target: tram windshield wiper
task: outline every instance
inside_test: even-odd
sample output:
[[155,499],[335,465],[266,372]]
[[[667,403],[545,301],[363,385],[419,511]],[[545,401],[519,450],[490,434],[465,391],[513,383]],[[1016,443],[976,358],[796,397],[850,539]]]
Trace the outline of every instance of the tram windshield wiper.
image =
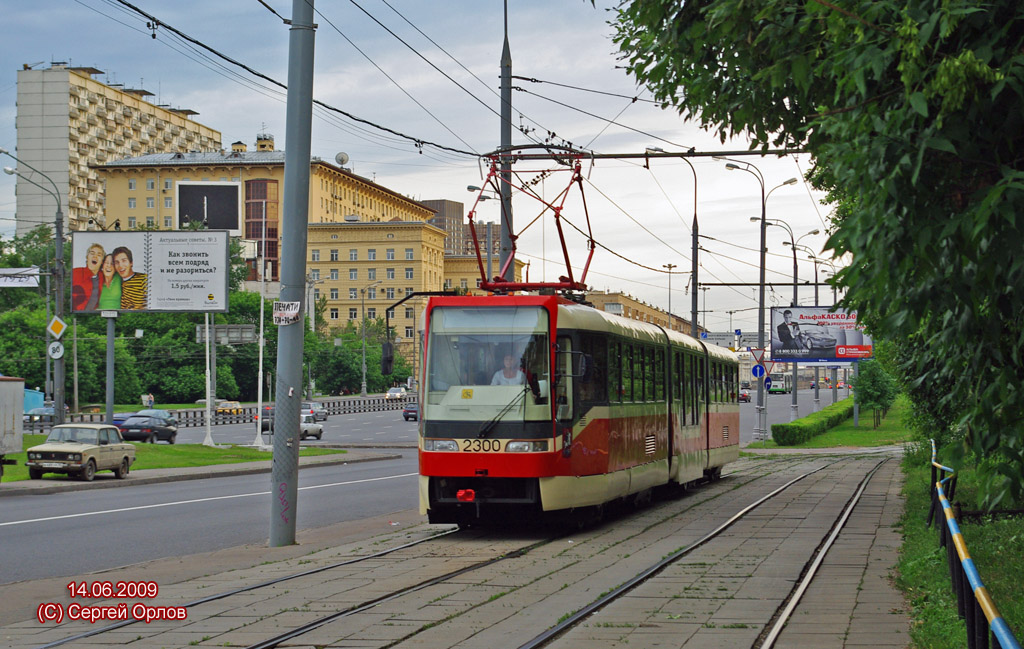
[[523,390],[516,395],[510,402],[499,411],[495,417],[483,424],[478,432],[477,437],[481,439],[486,437],[489,433],[496,426],[497,422],[515,406],[519,400],[524,400],[529,388],[525,385]]

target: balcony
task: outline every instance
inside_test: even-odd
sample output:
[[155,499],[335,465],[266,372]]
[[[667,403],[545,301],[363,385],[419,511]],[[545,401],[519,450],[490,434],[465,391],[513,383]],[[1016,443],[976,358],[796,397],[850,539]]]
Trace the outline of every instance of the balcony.
[[86,117],[86,122],[90,125],[98,125],[99,121],[96,115],[90,114],[89,113]]

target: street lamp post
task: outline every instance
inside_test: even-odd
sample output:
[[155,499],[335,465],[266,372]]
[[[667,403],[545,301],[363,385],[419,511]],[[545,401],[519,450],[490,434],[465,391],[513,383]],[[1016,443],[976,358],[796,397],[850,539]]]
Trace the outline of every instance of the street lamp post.
[[365,297],[367,290],[381,284],[383,280],[377,280],[361,289],[362,330],[362,370],[361,397],[367,397],[367,389],[366,374],[367,370],[366,359],[366,322]]
[[253,445],[259,448],[263,447],[261,435],[262,435],[263,411],[264,351],[265,346],[264,333],[265,276],[266,272],[266,202],[265,198],[262,202],[262,236],[259,259],[260,297],[260,314],[259,319],[260,323],[258,345],[258,371],[257,384],[258,398],[256,422],[256,433]]
[[[775,226],[784,228],[790,236],[790,242],[783,241],[783,245],[788,245],[792,248],[793,254],[793,296],[791,304],[794,307],[798,306],[798,273],[797,252],[796,248],[798,241],[807,236],[819,234],[819,230],[815,229],[795,239],[793,230],[786,222],[780,219],[772,219],[766,224],[769,226]],[[794,421],[799,418],[798,393],[798,363],[794,360],[792,363],[792,370],[791,411],[790,422]]]
[[677,265],[669,263],[661,266],[668,270],[668,324],[670,330],[674,330],[672,317],[671,300],[671,281],[672,271]]
[[[766,200],[774,190],[786,185],[796,184],[797,178],[792,178],[766,192],[765,182],[763,175],[757,167],[748,162],[730,160],[725,165],[728,170],[742,170],[748,172],[758,180],[761,190],[761,215],[759,219],[752,217],[751,221],[760,220],[760,247],[758,303],[758,347],[764,354],[765,346],[764,334],[765,328],[765,315],[764,310],[765,292],[766,248]],[[761,435],[763,439],[767,439],[767,429],[764,384],[763,380],[758,380],[758,399],[757,404],[758,426],[755,430],[755,436]],[[714,157],[721,160],[726,158]]]
[[[16,175],[50,194],[56,202],[57,206],[55,218],[55,266],[54,275],[56,292],[54,313],[56,318],[63,319],[64,311],[64,273],[63,252],[64,246],[62,205],[58,188],[50,177],[22,161],[5,149],[0,148],[0,152],[12,158],[20,165],[24,165],[47,180],[53,188],[53,191],[35,181],[13,168],[5,167],[3,171],[9,175]],[[56,423],[60,424],[64,423],[65,389],[65,368],[63,355],[54,360],[54,387],[53,391],[54,403],[54,415]]]
[[[794,246],[794,252],[799,249],[808,253],[808,259],[812,260],[814,267],[814,307],[819,306],[818,275],[818,264],[819,260],[815,255],[814,251],[809,246],[798,244],[799,240]],[[814,405],[815,411],[820,410],[820,368],[816,365],[814,369]]]
[[[698,310],[697,293],[698,284],[698,246],[699,232],[697,208],[697,175],[694,165],[685,157],[680,157],[689,167],[693,175],[694,181],[694,208],[691,231],[691,276],[690,281],[694,289],[691,296],[691,337],[698,338],[697,314]],[[664,153],[663,149],[655,147],[647,147],[646,152]]]

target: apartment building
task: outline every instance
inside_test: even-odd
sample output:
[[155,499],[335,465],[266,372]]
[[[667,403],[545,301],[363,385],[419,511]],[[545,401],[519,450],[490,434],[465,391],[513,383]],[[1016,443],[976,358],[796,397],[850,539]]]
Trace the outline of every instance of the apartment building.
[[[96,170],[105,187],[107,203],[101,227],[128,229],[181,229],[194,220],[205,220],[210,229],[227,229],[247,241],[254,242],[247,256],[252,281],[260,278],[258,256],[266,259],[266,280],[277,281],[279,274],[279,252],[281,204],[283,197],[285,151],[275,151],[273,135],[259,134],[253,152],[242,142],[233,142],[231,151],[150,154],[97,165]],[[310,162],[309,224],[404,222],[423,223],[435,213],[424,205],[329,162],[313,157]],[[260,250],[265,239],[265,253]]]
[[[662,310],[621,292],[597,291],[587,293],[587,299],[595,308],[627,318],[654,324],[683,333],[689,334],[691,330],[691,321],[672,314],[670,323],[669,314]],[[698,326],[698,332],[704,329]]]
[[[82,230],[102,219],[108,198],[94,166],[108,161],[149,152],[215,151],[221,148],[221,133],[195,121],[196,111],[153,104],[147,99],[154,94],[143,89],[104,83],[95,78],[104,72],[92,67],[71,67],[61,63],[52,63],[49,68],[36,70],[26,66],[17,72],[16,156],[52,180],[62,201],[66,229]],[[21,236],[41,224],[53,224],[56,212],[53,198],[48,192],[19,177],[16,186],[17,235]]]

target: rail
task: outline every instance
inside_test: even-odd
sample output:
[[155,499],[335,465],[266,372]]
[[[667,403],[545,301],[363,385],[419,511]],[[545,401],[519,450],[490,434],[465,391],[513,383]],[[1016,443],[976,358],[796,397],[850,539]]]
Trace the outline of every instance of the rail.
[[[392,410],[402,410],[406,404],[418,402],[414,392],[401,399],[387,399],[383,397],[351,398],[320,401],[327,411],[328,415],[341,415]],[[242,407],[237,413],[214,413],[211,419],[211,425],[234,424],[248,424],[254,422],[257,410],[256,406]],[[172,410],[168,411],[177,419],[177,428],[206,426],[205,408]],[[105,413],[69,414],[66,418],[66,423],[103,423],[107,420]],[[46,433],[53,424],[48,421],[23,422],[24,433]],[[273,407],[273,401],[266,404]]]
[[[1020,645],[999,612],[983,583],[967,548],[949,500],[955,496],[957,476],[954,470],[937,462],[935,441],[931,440],[932,452],[931,465],[932,495],[927,524],[935,523],[939,531],[939,545],[946,548],[953,590],[957,598],[958,615],[965,620],[967,629],[968,649],[987,649],[990,645],[1002,649],[1020,649]],[[946,524],[942,525],[939,516],[940,507],[944,515]],[[944,485],[949,482],[949,499],[945,495]]]

